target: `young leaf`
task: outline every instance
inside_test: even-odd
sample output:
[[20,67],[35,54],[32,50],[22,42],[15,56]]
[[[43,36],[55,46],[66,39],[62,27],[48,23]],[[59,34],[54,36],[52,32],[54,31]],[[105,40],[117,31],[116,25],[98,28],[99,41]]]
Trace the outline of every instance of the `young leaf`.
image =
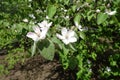
[[47,8],[47,14],[49,18],[51,18],[55,15],[56,11],[56,6],[54,5],[49,5]]
[[78,6],[74,5],[72,7],[72,11],[75,12],[76,11],[76,7]]
[[104,20],[105,22],[108,17],[108,15],[104,13],[99,13],[97,17],[97,23],[98,25],[104,22]]
[[53,60],[55,51],[55,47],[53,43],[51,42],[53,41],[45,40],[41,43],[40,42],[39,49],[40,53],[45,59],[49,60]]
[[53,43],[57,44],[58,45],[61,50],[62,48],[62,43],[58,38],[54,37],[52,39]]
[[84,32],[80,32],[80,36],[83,40],[84,38],[85,40],[86,36]]
[[75,22],[80,23],[81,16],[78,14],[77,14],[74,19],[74,24]]

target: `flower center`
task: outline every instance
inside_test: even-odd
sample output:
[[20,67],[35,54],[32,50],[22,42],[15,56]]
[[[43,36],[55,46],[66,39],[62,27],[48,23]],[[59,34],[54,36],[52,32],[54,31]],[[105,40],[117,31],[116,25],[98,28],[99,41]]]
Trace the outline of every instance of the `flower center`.
[[67,35],[66,33],[65,38],[68,39],[69,37],[68,33]]

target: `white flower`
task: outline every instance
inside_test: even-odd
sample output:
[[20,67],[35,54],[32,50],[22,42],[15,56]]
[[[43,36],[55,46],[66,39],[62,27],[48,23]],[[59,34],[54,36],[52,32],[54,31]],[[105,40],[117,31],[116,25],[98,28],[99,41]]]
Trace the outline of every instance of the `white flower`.
[[65,19],[69,19],[69,16],[66,16]]
[[35,14],[29,14],[29,17],[34,19],[37,18],[33,15]]
[[24,20],[22,21],[27,23],[28,21],[28,19],[24,18],[26,19],[22,19]]
[[46,18],[46,19],[50,19],[47,15]]
[[33,27],[34,32],[29,32],[27,33],[27,37],[31,38],[35,41],[38,41],[46,38],[46,35],[49,28],[52,24],[52,22],[48,24],[47,21],[42,21],[44,22],[39,23],[39,27],[37,26]]
[[111,68],[107,66],[106,69],[109,73],[111,70]]
[[100,11],[100,9],[97,9],[96,12],[99,13]]
[[52,22],[49,23],[45,20],[40,23],[38,23],[38,24],[40,28],[43,32],[44,35],[42,36],[45,36],[48,30],[52,24]]
[[115,15],[116,13],[116,11],[106,11],[107,14],[111,16],[111,15]]
[[65,29],[67,28],[62,28],[61,32],[61,36],[60,34],[56,34],[57,37],[63,41],[66,45],[70,43],[76,42],[77,40],[77,38],[75,36],[75,32],[71,30]]
[[64,8],[64,12],[67,12],[66,8],[65,10]]
[[38,40],[43,39],[45,38],[41,37],[42,34],[40,33],[42,33],[39,27],[38,26],[34,26],[36,27],[33,27],[34,32],[29,32],[27,33],[27,37],[31,38],[35,41],[40,41]]
[[81,31],[89,30],[88,29],[88,27],[81,28],[83,27],[77,23],[79,22],[75,22],[75,26]]

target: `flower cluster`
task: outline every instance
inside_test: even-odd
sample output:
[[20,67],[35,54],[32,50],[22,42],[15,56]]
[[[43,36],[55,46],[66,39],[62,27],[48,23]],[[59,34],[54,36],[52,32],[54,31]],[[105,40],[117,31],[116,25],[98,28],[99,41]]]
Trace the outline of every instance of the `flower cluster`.
[[34,32],[29,32],[27,33],[27,37],[31,38],[36,42],[40,40],[47,38],[46,37],[47,32],[52,24],[52,22],[48,23],[45,19],[43,22],[39,23],[38,22],[38,26],[34,26],[33,28]]
[[[33,28],[34,32],[28,32],[26,36],[32,39],[36,42],[38,41],[46,38],[46,35],[49,29],[52,24],[52,22],[48,23],[45,19],[43,22],[39,23],[38,22],[38,26],[34,26]],[[72,30],[66,28],[62,28],[61,31],[61,35],[57,33],[56,35],[57,37],[58,38],[63,41],[66,45],[70,43],[76,42],[77,40],[76,35],[75,37],[75,32]]]

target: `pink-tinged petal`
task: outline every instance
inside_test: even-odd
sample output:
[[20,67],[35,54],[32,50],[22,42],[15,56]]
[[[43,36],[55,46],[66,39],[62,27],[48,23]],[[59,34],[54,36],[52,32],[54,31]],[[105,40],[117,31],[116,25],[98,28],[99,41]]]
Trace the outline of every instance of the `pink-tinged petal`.
[[36,34],[32,32],[28,32],[26,36],[34,40],[34,41],[38,41],[39,39],[39,38]]
[[34,26],[33,28],[34,32],[38,35],[40,35],[41,31],[40,33],[40,28],[38,26]]
[[66,28],[62,28],[61,33],[62,35],[66,35],[68,31]]
[[66,38],[65,37],[59,34],[56,34],[57,37],[62,40]]
[[72,37],[68,39],[68,42],[72,42],[72,43],[77,41],[77,38],[76,37]]

